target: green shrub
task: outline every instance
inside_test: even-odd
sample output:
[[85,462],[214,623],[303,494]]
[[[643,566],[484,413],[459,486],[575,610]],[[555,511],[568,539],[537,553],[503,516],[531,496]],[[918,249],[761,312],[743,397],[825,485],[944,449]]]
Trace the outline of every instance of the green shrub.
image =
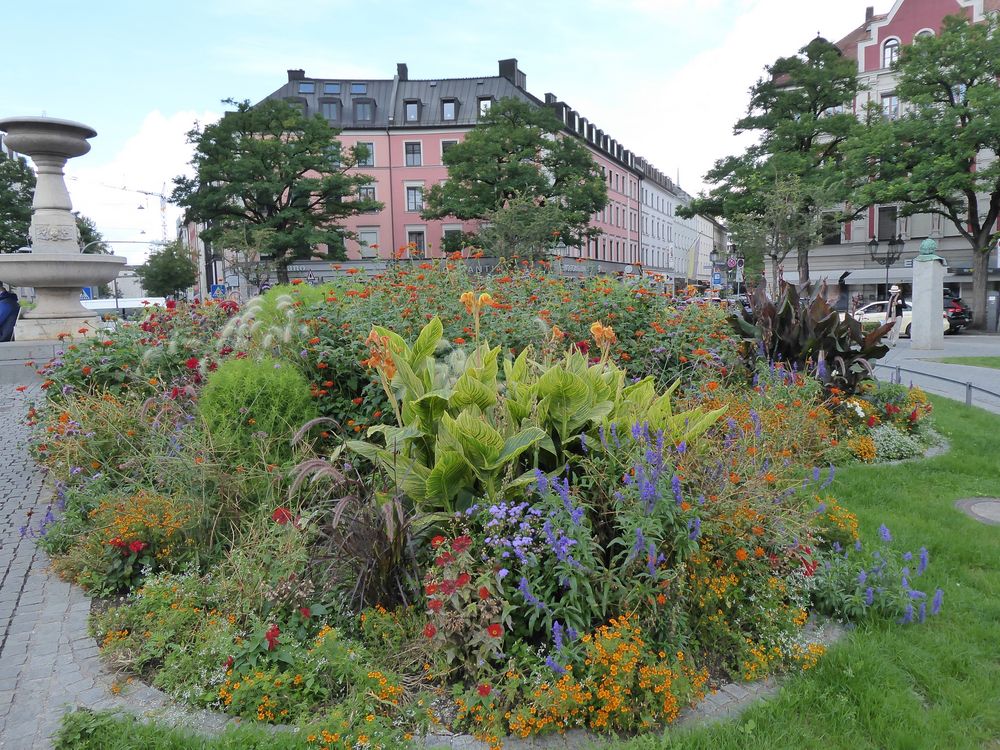
[[217,453],[230,455],[240,461],[251,463],[281,464],[292,457],[291,437],[302,424],[318,416],[307,381],[299,372],[287,364],[266,358],[259,361],[244,359],[227,361],[210,375],[199,401],[199,410],[205,422]]
[[891,425],[883,424],[872,429],[871,436],[875,444],[877,460],[881,461],[905,459],[918,455],[922,450],[918,442]]

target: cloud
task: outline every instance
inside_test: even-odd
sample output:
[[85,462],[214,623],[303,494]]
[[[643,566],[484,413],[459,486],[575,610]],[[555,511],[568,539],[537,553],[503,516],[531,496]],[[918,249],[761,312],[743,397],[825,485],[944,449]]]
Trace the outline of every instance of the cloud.
[[157,110],[146,115],[135,135],[128,139],[119,150],[103,163],[94,163],[86,156],[70,161],[67,166],[67,183],[74,209],[91,218],[117,255],[128,257],[130,263],[142,263],[148,254],[149,246],[142,244],[114,244],[116,240],[131,243],[158,242],[164,239],[164,221],[166,239],[170,241],[176,237],[176,224],[182,210],[166,202],[162,212],[160,193],[168,197],[173,188],[172,179],[178,175],[188,173],[192,148],[186,141],[186,135],[194,122],[209,123],[217,120],[222,113],[185,111],[165,115]]

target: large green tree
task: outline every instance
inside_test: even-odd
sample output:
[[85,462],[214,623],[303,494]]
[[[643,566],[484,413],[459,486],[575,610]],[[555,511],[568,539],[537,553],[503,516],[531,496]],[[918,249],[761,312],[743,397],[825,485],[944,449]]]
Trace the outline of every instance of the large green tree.
[[[339,222],[350,214],[381,209],[381,203],[357,199],[358,188],[371,182],[370,176],[349,171],[366,155],[364,147],[343,149],[336,132],[321,116],[305,117],[299,109],[281,100],[267,100],[253,107],[247,102],[224,101],[236,110],[226,113],[219,122],[189,131],[187,140],[196,147],[192,161],[195,177],[176,177],[172,201],[186,208],[186,218],[209,225],[201,235],[208,243],[218,239],[227,228],[256,227],[271,229],[265,253],[272,257],[280,281],[288,282],[287,265],[295,260],[315,257],[335,259],[345,258],[344,239],[351,235]],[[326,252],[320,251],[318,245],[326,245]]]
[[[792,246],[780,250],[780,258],[795,250],[800,283],[809,279],[808,255],[816,237],[813,231],[786,231],[798,224],[815,227],[823,209],[841,202],[846,196],[846,187],[839,170],[844,144],[858,125],[850,107],[859,89],[855,62],[844,58],[837,46],[818,36],[793,56],[780,58],[766,68],[766,74],[751,88],[748,113],[735,124],[734,134],[757,133],[758,141],[741,154],[720,159],[704,178],[713,188],[686,207],[681,215],[705,214],[729,221],[755,219],[764,222],[777,215],[781,223],[759,228],[764,235],[785,237],[771,246],[781,248],[787,239],[794,239]],[[797,184],[792,202],[783,194],[777,214],[769,197],[794,178]]]
[[76,223],[80,236],[79,241],[84,253],[89,254],[111,254],[111,248],[104,240],[102,233],[98,230],[95,222],[90,218],[78,212],[74,212]]
[[543,215],[538,221],[550,221],[554,206],[560,216],[551,244],[580,245],[586,236],[592,215],[607,206],[607,189],[600,169],[583,143],[573,136],[562,133],[562,125],[551,111],[513,98],[505,98],[496,102],[462,141],[448,149],[443,158],[448,170],[448,179],[444,184],[432,186],[426,195],[423,216],[429,220],[451,216],[465,220],[484,220],[516,199],[523,209],[537,208]]
[[4,253],[15,252],[29,242],[28,235],[30,223],[33,192],[36,180],[34,172],[24,158],[6,157],[0,153],[0,252]]
[[146,262],[136,270],[146,292],[153,296],[176,296],[193,286],[197,278],[198,267],[180,242],[175,241],[152,252]]
[[1000,20],[992,14],[982,23],[972,24],[964,15],[945,18],[939,35],[920,35],[913,45],[903,47],[895,68],[898,74],[897,94],[905,103],[903,115],[894,120],[884,118],[875,106],[869,108],[866,124],[848,150],[847,171],[856,184],[853,200],[859,207],[883,203],[898,203],[903,216],[921,213],[939,214],[950,222],[973,249],[973,306],[976,326],[985,324],[989,254],[997,237],[996,227],[1000,212],[1000,164],[993,155],[1000,152]]

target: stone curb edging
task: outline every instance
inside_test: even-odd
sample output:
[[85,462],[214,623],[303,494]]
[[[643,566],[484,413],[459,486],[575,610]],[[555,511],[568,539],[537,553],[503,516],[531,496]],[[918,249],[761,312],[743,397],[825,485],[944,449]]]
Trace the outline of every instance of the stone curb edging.
[[987,525],[1000,526],[1000,497],[976,497],[960,499],[954,502],[955,507],[973,519]]

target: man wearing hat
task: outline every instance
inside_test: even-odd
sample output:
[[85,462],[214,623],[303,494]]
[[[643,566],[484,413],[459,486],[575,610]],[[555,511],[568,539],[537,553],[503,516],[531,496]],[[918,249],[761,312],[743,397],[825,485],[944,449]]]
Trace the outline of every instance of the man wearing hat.
[[17,295],[6,289],[0,282],[0,342],[8,342],[14,339],[13,332],[20,310]]
[[890,296],[886,312],[886,322],[890,322],[894,325],[888,334],[888,343],[890,347],[895,347],[899,336],[901,325],[901,321],[903,310],[903,302],[901,296],[901,290],[899,286],[894,284],[890,287],[889,292]]

